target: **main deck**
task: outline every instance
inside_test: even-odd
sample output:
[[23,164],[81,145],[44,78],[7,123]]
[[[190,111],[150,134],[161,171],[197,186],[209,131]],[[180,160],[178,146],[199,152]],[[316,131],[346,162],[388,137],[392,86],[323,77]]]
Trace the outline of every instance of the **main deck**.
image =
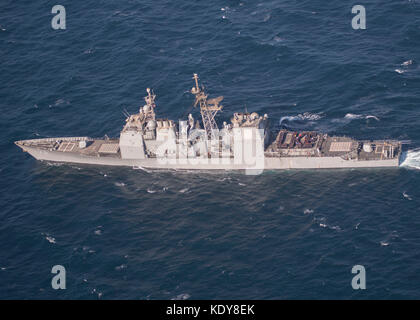
[[297,132],[285,130],[280,130],[275,139],[267,148],[265,154],[268,157],[340,157],[346,160],[358,160],[362,161],[377,160],[382,160],[399,158],[402,150],[401,146],[401,142],[393,140],[356,140],[349,137],[341,136],[328,136],[328,135],[310,131]]
[[[264,169],[323,168],[372,167],[379,167],[398,166],[401,153],[401,142],[392,140],[376,140],[372,141],[364,140],[359,141],[348,137],[329,136],[315,132],[297,132],[285,130],[280,130],[275,139],[269,144],[264,153]],[[180,164],[175,162],[163,165],[160,160],[152,157],[140,160],[133,159],[129,160],[122,158],[119,146],[119,139],[111,139],[107,138],[95,139],[87,137],[61,137],[15,141],[17,145],[39,160],[120,166],[139,166],[155,168],[190,169],[241,169],[242,167],[229,163],[215,165],[214,161],[206,163],[202,158],[199,165]]]

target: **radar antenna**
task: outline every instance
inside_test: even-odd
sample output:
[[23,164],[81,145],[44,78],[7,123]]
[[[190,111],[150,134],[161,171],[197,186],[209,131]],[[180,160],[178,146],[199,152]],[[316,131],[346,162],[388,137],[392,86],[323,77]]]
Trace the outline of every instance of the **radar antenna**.
[[217,112],[221,110],[223,106],[218,104],[223,100],[223,96],[212,99],[207,100],[208,95],[204,91],[204,87],[200,88],[198,82],[198,75],[194,73],[195,87],[191,88],[191,93],[196,96],[194,106],[195,108],[199,103],[204,128],[206,132],[209,139],[215,138],[215,133],[218,129],[215,119]]
[[142,108],[140,108],[140,114],[143,114],[146,121],[147,120],[155,120],[155,115],[154,108],[156,107],[155,100],[156,96],[153,91],[149,88],[146,89],[148,95],[145,97],[144,98],[146,105]]
[[152,92],[150,88],[147,88],[146,90],[148,95],[145,97],[144,98],[144,99],[146,103],[149,107],[156,107],[155,102],[156,95]]

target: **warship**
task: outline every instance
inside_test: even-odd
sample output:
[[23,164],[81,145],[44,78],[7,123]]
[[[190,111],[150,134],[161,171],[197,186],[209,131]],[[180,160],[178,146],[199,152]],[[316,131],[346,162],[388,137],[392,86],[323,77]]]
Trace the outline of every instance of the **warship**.
[[238,112],[233,114],[229,123],[225,122],[220,130],[216,121],[216,115],[224,107],[220,104],[224,97],[209,99],[204,87],[199,85],[198,76],[194,74],[195,85],[190,92],[195,96],[194,107],[199,108],[202,123],[190,113],[187,119],[181,120],[177,124],[172,120],[156,117],[156,95],[148,87],[145,103],[136,114],[127,114],[126,122],[118,137],[91,138],[86,136],[33,139],[16,141],[16,145],[36,159],[45,161],[118,166],[127,166],[153,169],[248,170],[252,172],[259,172],[263,170],[296,169],[367,168],[380,167],[399,167],[402,150],[402,142],[394,140],[356,140],[346,136],[331,136],[327,134],[311,131],[295,131],[283,129],[271,131],[269,127],[269,118],[267,114],[261,115],[255,112]]

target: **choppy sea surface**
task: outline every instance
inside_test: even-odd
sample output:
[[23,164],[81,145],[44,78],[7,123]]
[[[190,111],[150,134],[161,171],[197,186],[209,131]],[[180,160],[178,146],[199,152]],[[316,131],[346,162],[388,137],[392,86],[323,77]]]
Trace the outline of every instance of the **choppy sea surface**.
[[[123,111],[136,113],[148,86],[157,94],[157,115],[177,120],[187,114],[192,104],[192,73],[198,73],[211,94],[224,96],[224,112],[218,116],[219,123],[228,119],[231,113],[245,110],[268,114],[273,128],[307,129],[360,138],[391,138],[411,141],[409,149],[420,148],[420,1],[363,1],[366,11],[366,30],[352,30],[352,1],[155,1],[146,0],[96,1],[59,1],[67,10],[67,30],[53,30],[51,9],[55,2],[1,0],[0,9],[0,299],[330,299],[420,299],[420,153],[412,152],[400,168],[380,169],[265,172],[261,175],[249,176],[240,173],[178,172],[46,163],[36,161],[13,144],[14,140],[61,136],[118,136],[125,119]],[[66,290],[52,290],[51,267],[62,264],[67,270]],[[366,290],[352,290],[353,265],[363,265],[366,270]]]

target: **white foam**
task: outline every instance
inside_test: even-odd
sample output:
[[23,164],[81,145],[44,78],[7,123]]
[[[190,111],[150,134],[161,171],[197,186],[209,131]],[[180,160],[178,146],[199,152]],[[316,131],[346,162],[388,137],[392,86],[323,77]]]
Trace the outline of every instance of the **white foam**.
[[94,288],[91,293],[93,294],[93,293],[97,294],[98,298],[100,299],[102,297],[103,293],[96,290],[96,288]]
[[147,192],[152,194],[158,192],[154,190],[153,190],[149,188],[148,187]]
[[182,189],[178,192],[183,193],[188,193],[189,189],[190,188],[185,188],[183,189]]
[[394,71],[400,74],[403,74],[405,71],[401,69],[395,69]]
[[276,42],[280,42],[284,40],[284,39],[278,36],[276,36],[272,39]]
[[118,182],[114,183],[115,186],[120,187],[124,187],[125,185],[125,183],[121,182]]
[[107,177],[107,174],[105,173],[101,172],[99,173],[105,177]]
[[115,270],[119,271],[124,269],[128,267],[127,266],[126,264],[122,264],[122,265],[115,267]]
[[412,64],[413,62],[413,60],[408,60],[404,62],[400,65],[404,66],[407,66]]
[[136,170],[141,170],[145,172],[150,173],[151,171],[144,168],[140,166],[133,166],[133,169]]
[[52,166],[59,167],[63,165],[64,165],[64,163],[54,162],[46,162],[47,167],[48,166]]
[[186,300],[190,298],[190,295],[187,293],[183,293],[176,296],[177,297],[170,299],[173,300]]
[[420,169],[420,150],[418,149],[413,149],[415,150],[410,150],[404,153],[402,157],[405,160],[399,165],[403,167],[408,167],[418,169]]
[[349,119],[359,119],[363,117],[362,115],[357,114],[347,113],[344,118]]
[[316,113],[304,112],[306,113],[296,115],[294,116],[287,116],[281,117],[280,121],[279,122],[280,126],[285,120],[290,121],[294,121],[299,120],[303,121],[306,120],[315,121],[320,119],[323,117],[323,113]]
[[305,209],[304,212],[304,214],[312,214],[314,211],[315,210],[309,209]]
[[55,244],[56,242],[55,238],[51,237],[52,236],[47,236],[45,239],[50,242],[50,243]]
[[372,118],[378,121],[380,121],[378,117],[372,115],[368,115],[364,118],[368,119]]
[[316,217],[315,216],[314,221],[320,224],[318,225],[323,228],[326,228],[340,232],[342,230],[340,226],[337,225],[335,226],[328,225],[326,219],[327,221],[326,217]]
[[409,200],[413,200],[412,199],[406,192],[403,192],[404,199],[405,198]]
[[374,119],[378,121],[380,121],[379,118],[373,115],[369,115],[357,114],[348,113],[343,117],[346,119],[351,119],[349,120],[358,119]]
[[54,104],[54,106],[58,106],[64,104],[68,105],[71,103],[68,100],[60,98],[61,99],[57,99]]
[[85,54],[90,54],[94,53],[94,49],[88,49],[83,52]]

